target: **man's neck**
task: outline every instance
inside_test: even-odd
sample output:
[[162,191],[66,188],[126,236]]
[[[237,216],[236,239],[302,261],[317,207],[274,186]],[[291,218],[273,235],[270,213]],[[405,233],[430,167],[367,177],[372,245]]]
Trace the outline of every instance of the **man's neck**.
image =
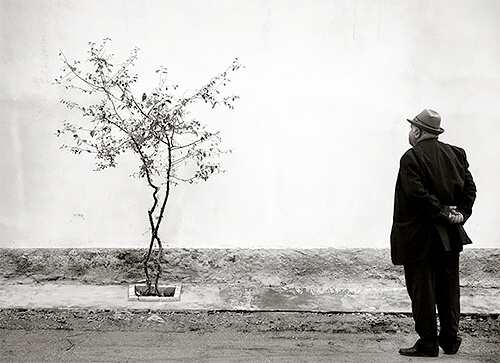
[[436,140],[438,139],[438,135],[431,134],[427,133],[423,134],[417,139],[416,145],[417,144],[423,141],[428,140]]

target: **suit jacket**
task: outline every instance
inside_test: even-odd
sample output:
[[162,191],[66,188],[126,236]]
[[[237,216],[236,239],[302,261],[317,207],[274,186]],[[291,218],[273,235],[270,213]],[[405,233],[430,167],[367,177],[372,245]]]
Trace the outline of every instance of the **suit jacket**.
[[461,224],[450,224],[447,219],[451,206],[457,206],[457,210],[463,214],[465,221],[470,217],[476,196],[476,187],[469,169],[465,151],[461,148],[443,143],[435,139],[428,139],[419,142],[402,156],[395,191],[393,223],[391,234],[391,254],[392,262],[397,265],[402,265],[411,263],[435,256],[438,250],[454,250],[461,251],[464,244],[472,243]]

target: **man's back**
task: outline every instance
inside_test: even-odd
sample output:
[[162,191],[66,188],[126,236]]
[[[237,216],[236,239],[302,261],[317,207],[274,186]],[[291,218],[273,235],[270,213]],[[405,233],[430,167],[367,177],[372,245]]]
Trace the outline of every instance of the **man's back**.
[[450,206],[458,205],[462,199],[468,166],[464,150],[458,147],[449,145],[434,139],[419,142],[412,150],[422,170],[421,171],[422,182],[427,188],[430,194],[435,195],[442,204]]
[[461,148],[443,143],[435,139],[428,139],[420,142],[405,153],[401,159],[400,168],[396,185],[393,228],[391,234],[391,250],[393,262],[397,264],[405,264],[432,256],[438,243],[444,243],[448,245],[448,237],[443,234],[443,229],[439,226],[446,226],[447,231],[451,232],[454,248],[461,249],[462,244],[471,243],[460,225],[450,225],[447,220],[450,206],[456,206],[458,211],[463,214],[465,221],[471,214],[476,192],[476,188],[469,170],[465,151]]

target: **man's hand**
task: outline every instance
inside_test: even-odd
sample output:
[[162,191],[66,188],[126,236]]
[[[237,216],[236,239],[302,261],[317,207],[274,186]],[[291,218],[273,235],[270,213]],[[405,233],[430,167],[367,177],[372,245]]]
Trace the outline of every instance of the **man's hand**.
[[450,211],[448,217],[449,224],[450,223],[455,224],[459,224],[464,222],[464,217],[461,213],[456,210],[456,206],[450,206]]

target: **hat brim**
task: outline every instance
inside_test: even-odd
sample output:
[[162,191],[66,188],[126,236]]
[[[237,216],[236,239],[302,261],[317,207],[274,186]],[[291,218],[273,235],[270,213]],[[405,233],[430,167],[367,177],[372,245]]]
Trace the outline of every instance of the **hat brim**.
[[422,123],[417,120],[413,120],[407,119],[407,121],[414,125],[427,131],[434,134],[442,134],[445,130],[442,128],[441,127],[437,129],[435,128],[430,127]]

